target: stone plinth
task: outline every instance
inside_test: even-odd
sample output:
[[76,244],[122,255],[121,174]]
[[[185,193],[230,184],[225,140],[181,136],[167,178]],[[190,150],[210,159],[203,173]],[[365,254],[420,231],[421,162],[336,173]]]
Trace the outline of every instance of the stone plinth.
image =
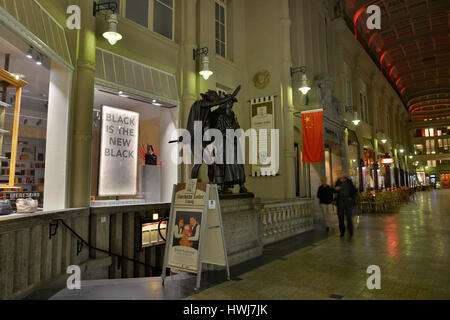
[[256,257],[262,255],[263,246],[262,243],[260,225],[258,218],[258,211],[256,207],[257,199],[249,198],[245,199],[232,199],[220,201],[222,214],[226,246],[228,254],[229,264],[230,266],[238,264]]

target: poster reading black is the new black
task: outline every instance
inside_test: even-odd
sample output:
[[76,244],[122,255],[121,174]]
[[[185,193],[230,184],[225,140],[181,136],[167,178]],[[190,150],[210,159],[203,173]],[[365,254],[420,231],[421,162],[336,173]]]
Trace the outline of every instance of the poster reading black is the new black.
[[102,116],[99,177],[99,181],[98,196],[105,196],[136,195],[137,191],[138,138],[139,128],[139,114],[135,112],[106,106],[102,106]]

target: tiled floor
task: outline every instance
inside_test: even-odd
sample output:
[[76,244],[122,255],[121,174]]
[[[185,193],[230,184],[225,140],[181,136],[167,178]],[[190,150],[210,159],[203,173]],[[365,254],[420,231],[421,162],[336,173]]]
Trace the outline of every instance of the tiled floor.
[[[322,228],[272,245],[265,248],[263,256],[231,268],[232,281],[224,281],[225,277],[224,272],[208,272],[202,276],[202,291],[194,295],[192,290],[195,284],[195,278],[186,274],[180,274],[166,279],[166,286],[162,288],[160,277],[148,278],[90,281],[82,282],[82,290],[71,291],[64,289],[55,294],[48,295],[44,292],[35,294],[31,299],[68,299],[80,300],[93,299],[97,300],[110,299],[218,299],[222,300],[249,299],[409,299],[450,299],[450,189],[417,193],[415,202],[405,203],[396,213],[368,214],[355,218],[357,226],[353,239],[340,238],[337,230],[331,231],[329,237]],[[378,265],[381,271],[381,289],[368,290],[366,283],[370,275],[366,272],[369,265]]]
[[[286,255],[283,260],[278,259],[238,276],[243,280],[226,282],[202,291],[198,294],[187,297],[187,299],[219,299],[223,300],[234,299],[450,299],[450,190],[437,190],[437,191],[417,193],[415,201],[402,206],[396,214],[369,214],[359,217],[358,227],[352,240],[347,238],[341,239],[336,231],[328,238]],[[368,290],[366,283],[370,275],[366,272],[369,265],[378,265],[381,271],[381,289]]]

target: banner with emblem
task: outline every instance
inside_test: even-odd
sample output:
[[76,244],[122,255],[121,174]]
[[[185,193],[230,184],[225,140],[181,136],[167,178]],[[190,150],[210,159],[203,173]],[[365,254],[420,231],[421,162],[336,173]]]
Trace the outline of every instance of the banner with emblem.
[[303,153],[302,162],[307,163],[315,163],[324,161],[324,154],[323,131],[323,108],[314,110],[302,112],[302,120],[303,142]]
[[[271,129],[274,129],[274,96],[268,96],[257,98],[251,100],[251,128],[257,130],[258,139],[257,164],[253,164],[251,170],[251,176],[262,176],[266,174],[264,169],[270,169],[271,165],[265,165],[267,158],[271,157],[270,151],[271,149]],[[277,173],[273,171],[273,176]]]

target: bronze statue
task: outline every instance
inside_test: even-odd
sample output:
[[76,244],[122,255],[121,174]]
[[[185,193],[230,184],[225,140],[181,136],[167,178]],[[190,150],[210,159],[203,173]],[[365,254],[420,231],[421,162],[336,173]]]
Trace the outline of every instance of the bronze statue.
[[[186,126],[186,129],[189,133],[191,137],[191,151],[194,155],[194,125],[197,121],[201,122],[202,128],[201,134],[203,139],[204,134],[211,126],[211,108],[225,103],[231,99],[235,98],[242,86],[238,86],[234,92],[230,95],[220,98],[216,91],[210,90],[206,93],[201,95],[202,99],[195,102],[192,106],[190,110]],[[201,164],[194,164],[194,165],[191,171],[191,179],[197,179],[199,171]],[[203,152],[206,147],[214,141],[206,142],[202,140],[201,156]],[[178,142],[182,142],[184,138],[180,137],[179,139],[174,141],[170,141],[169,143]]]
[[[234,136],[234,130],[240,129],[239,123],[235,114],[232,110],[234,103],[238,101],[233,95],[226,95],[227,102],[218,108],[210,113],[210,123],[211,127],[219,130],[222,134],[224,142],[228,141],[232,143],[224,143],[223,154],[224,163],[222,164],[215,163],[211,165],[208,165],[208,179],[218,185],[221,193],[231,193],[230,188],[237,184],[240,184],[240,193],[246,193],[245,182],[246,181],[244,164],[238,164],[238,158],[243,159],[239,142]],[[227,153],[233,154],[232,163],[227,163]]]

